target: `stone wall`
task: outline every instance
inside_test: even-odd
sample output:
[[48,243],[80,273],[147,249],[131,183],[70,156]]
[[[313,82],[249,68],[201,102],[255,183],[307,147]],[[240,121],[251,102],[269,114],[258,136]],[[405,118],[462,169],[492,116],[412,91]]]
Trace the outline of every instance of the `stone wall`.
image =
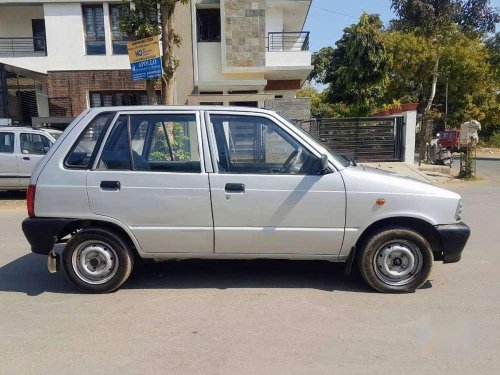
[[291,99],[281,99],[265,100],[265,109],[272,110],[290,119],[295,120],[307,120],[311,118],[310,112],[311,108],[311,102],[310,98],[295,98]]
[[225,46],[226,66],[229,68],[237,68],[260,67],[265,66],[265,0],[224,0],[224,15],[223,26],[225,29]]

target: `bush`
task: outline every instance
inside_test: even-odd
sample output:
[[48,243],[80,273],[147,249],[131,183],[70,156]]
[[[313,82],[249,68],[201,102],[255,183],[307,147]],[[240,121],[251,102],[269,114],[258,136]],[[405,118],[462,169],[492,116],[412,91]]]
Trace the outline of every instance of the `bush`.
[[489,143],[491,147],[493,147],[500,148],[500,132],[498,132],[496,133],[490,137]]

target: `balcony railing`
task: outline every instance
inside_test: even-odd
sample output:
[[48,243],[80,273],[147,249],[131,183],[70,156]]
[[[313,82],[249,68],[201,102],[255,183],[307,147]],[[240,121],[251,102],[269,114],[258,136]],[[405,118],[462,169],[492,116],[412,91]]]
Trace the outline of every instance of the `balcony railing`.
[[267,39],[267,51],[273,52],[280,51],[305,51],[309,50],[309,32],[269,32]]
[[46,39],[43,37],[18,37],[14,38],[0,38],[0,57],[14,57],[37,56],[47,56]]

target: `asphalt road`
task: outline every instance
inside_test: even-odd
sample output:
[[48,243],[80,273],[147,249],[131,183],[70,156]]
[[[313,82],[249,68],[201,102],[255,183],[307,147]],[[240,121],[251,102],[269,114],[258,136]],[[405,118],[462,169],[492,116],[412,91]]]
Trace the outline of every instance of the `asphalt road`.
[[23,202],[0,201],[0,364],[0,374],[27,373],[178,373],[182,374],[361,373],[415,373],[494,374],[500,367],[500,245],[500,161],[478,161],[478,170],[485,180],[469,183],[451,183],[446,186],[464,196],[465,220],[472,227],[472,235],[460,263],[447,265],[435,263],[430,280],[413,295],[385,295],[372,292],[361,281],[345,277],[341,265],[317,262],[255,261],[227,262],[188,261],[157,264],[136,269],[128,283],[118,292],[108,295],[83,295],[72,289],[61,273],[51,275],[46,270],[45,257],[31,254],[19,227],[25,215]]

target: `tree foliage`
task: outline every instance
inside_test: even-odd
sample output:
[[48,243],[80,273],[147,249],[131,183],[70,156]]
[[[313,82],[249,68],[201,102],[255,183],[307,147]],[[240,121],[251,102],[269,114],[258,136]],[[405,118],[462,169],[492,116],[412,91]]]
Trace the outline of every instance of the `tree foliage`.
[[363,116],[367,114],[357,106],[342,102],[337,102],[333,103],[328,101],[328,91],[319,92],[315,87],[306,84],[302,89],[297,92],[296,97],[307,97],[311,99],[311,116],[314,118],[330,118],[353,117]]
[[326,84],[326,89],[321,93],[307,86],[299,95],[311,96],[313,116],[322,117],[340,117],[354,114],[361,115],[376,111],[396,100],[420,103],[420,111],[424,114],[423,135],[443,129],[445,120],[446,86],[448,86],[448,127],[458,127],[463,122],[476,119],[482,122],[482,136],[496,139],[494,133],[500,129],[500,34],[491,34],[500,18],[497,10],[493,9],[488,0],[391,0],[396,19],[391,21],[389,29],[385,30],[377,16],[363,14],[359,23],[346,28],[342,37],[333,47],[322,48],[313,58],[314,70],[310,77],[314,82]]
[[318,52],[313,53],[312,60],[313,70],[309,76],[308,80],[320,83],[325,83],[326,75],[334,49],[332,46],[322,47]]
[[447,30],[450,25],[459,25],[463,32],[476,33],[483,35],[494,31],[496,23],[500,22],[500,18],[497,11],[491,7],[489,0],[391,0],[391,7],[395,13],[398,19],[391,21],[391,28],[395,30],[413,32],[427,36],[435,36],[435,33],[441,30]]
[[387,67],[388,63],[382,36],[383,25],[378,15],[369,15],[365,13],[360,17],[359,22],[344,29],[344,33],[342,37],[336,44],[335,48],[328,47],[321,50],[313,60],[314,68],[312,76],[317,81],[329,85],[326,95],[330,102],[345,102],[355,104],[362,112],[366,112],[382,97],[387,79]]

